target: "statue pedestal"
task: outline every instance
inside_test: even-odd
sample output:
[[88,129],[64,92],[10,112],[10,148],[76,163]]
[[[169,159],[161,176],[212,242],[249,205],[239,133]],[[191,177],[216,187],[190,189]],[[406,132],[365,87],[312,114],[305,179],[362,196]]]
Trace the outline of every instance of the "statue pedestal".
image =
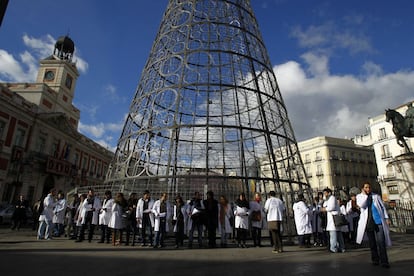
[[395,178],[398,184],[398,192],[400,201],[409,202],[414,202],[414,153],[406,153],[396,157],[388,163],[394,167],[395,174]]
[[398,218],[396,222],[398,228],[404,232],[412,234],[414,233],[414,224],[412,214],[414,210],[414,153],[408,153],[395,157],[389,164],[394,167],[395,174],[395,178],[393,182],[397,184],[397,186],[399,201],[394,209]]

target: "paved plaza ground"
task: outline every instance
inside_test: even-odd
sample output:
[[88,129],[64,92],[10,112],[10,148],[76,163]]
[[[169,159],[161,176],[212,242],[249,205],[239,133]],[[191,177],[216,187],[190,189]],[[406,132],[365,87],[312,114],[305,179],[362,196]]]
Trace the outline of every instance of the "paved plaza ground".
[[109,244],[98,244],[96,240],[91,243],[86,242],[78,243],[63,237],[47,241],[37,241],[35,231],[25,229],[16,232],[2,226],[0,230],[0,273],[5,276],[14,275],[53,275],[60,276],[69,275],[73,276],[78,275],[109,275],[113,276],[122,275],[181,275],[248,275],[252,276],[265,275],[328,275],[332,276],[343,275],[354,276],[363,275],[367,276],[392,275],[414,275],[414,234],[392,234],[394,245],[388,250],[391,268],[388,269],[371,265],[368,248],[349,249],[344,253],[333,254],[322,248],[310,248],[302,249],[295,245],[284,247],[285,252],[278,254],[272,254],[270,244],[260,248],[237,248],[233,245],[229,248],[205,249],[174,249],[172,245],[161,249],[136,246],[113,246]]

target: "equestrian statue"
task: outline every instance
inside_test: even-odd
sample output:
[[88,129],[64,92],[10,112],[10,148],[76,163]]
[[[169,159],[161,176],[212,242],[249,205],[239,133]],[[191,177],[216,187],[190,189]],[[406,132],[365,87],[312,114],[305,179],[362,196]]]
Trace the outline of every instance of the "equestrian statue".
[[405,148],[407,153],[411,152],[406,142],[404,137],[414,137],[414,108],[411,102],[407,106],[406,114],[405,117],[397,111],[391,109],[387,109],[385,113],[386,117],[386,122],[391,122],[393,126],[393,131],[396,137],[397,142],[400,146]]

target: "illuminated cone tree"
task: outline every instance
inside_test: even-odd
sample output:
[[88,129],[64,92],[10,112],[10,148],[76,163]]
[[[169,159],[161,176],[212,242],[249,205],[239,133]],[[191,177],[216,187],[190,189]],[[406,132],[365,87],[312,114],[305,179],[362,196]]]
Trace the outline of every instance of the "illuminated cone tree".
[[178,193],[185,199],[190,199],[195,191],[203,193],[211,189],[216,195],[225,194],[232,200],[242,191],[249,195],[256,191],[264,193],[273,190],[280,193],[296,191],[307,191],[308,185],[296,141],[280,91],[249,0],[170,0],[133,99],[117,147],[114,159],[108,171],[105,184],[116,190],[141,192],[148,188],[154,195],[165,191],[172,196]]

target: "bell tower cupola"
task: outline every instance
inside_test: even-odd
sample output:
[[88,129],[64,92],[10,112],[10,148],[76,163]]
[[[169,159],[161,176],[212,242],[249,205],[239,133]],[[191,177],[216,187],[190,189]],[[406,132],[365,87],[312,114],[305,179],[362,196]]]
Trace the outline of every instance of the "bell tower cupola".
[[54,49],[53,55],[61,60],[66,60],[71,62],[75,48],[74,42],[67,36],[62,36],[57,39],[57,40],[55,44]]

